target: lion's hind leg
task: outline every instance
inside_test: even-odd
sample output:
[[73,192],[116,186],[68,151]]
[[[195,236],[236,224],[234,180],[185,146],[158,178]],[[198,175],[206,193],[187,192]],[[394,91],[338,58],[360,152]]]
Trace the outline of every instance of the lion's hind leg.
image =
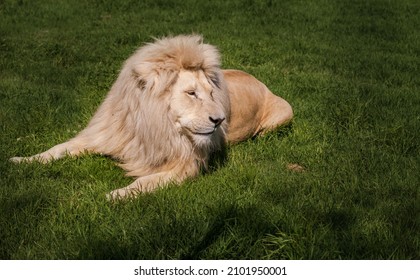
[[280,97],[270,94],[265,103],[264,109],[264,113],[260,125],[259,134],[264,134],[268,132],[272,131],[281,126],[285,125],[289,123],[293,117],[293,111],[291,105],[285,100]]

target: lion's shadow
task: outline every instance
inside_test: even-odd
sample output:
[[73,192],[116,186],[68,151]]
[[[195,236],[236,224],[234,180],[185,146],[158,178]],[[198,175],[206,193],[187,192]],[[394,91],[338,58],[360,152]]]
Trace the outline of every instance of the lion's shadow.
[[[212,153],[209,159],[208,164],[208,169],[204,171],[207,173],[212,173],[220,168],[224,167],[228,161],[228,157],[229,151],[232,146],[240,144],[241,143],[235,144],[226,144],[219,150]],[[282,139],[287,137],[293,133],[293,121],[288,124],[280,127],[264,135],[256,135],[245,141],[257,142],[257,138],[271,138]]]
[[208,166],[207,170],[204,171],[207,173],[212,173],[217,170],[225,166],[228,160],[228,154],[229,146],[227,145],[223,145],[223,146],[220,150],[216,151],[211,154],[208,162]]

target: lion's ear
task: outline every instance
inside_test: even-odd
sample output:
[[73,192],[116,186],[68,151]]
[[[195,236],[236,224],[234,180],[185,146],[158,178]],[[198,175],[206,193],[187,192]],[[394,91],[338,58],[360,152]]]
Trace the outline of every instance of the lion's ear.
[[154,67],[149,63],[140,63],[135,65],[132,70],[133,74],[138,82],[138,87],[143,91],[152,93],[159,94],[165,91],[176,79],[177,75],[177,71],[172,71],[169,69],[163,69]]
[[139,77],[138,79],[137,77],[137,87],[142,91],[144,91],[146,87],[146,81],[143,79]]
[[220,79],[221,80],[218,73],[216,72],[209,74],[209,77],[214,86],[215,86],[219,89],[221,89],[221,83]]
[[140,63],[133,66],[132,70],[132,74],[135,78],[137,80],[137,84],[139,88],[143,91],[147,88],[152,88],[155,80],[155,78],[151,69],[150,65],[146,65],[146,63]]

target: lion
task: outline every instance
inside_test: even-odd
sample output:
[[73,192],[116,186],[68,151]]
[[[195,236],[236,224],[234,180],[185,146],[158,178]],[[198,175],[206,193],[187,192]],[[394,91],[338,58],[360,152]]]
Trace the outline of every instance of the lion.
[[28,157],[14,157],[10,160],[17,163],[35,161],[46,163],[67,156],[78,156],[84,153],[97,153],[111,156],[119,162],[121,167],[127,171],[126,175],[136,179],[128,186],[110,192],[107,196],[111,200],[137,196],[140,193],[150,192],[161,186],[171,183],[179,184],[187,178],[197,176],[202,169],[207,169],[210,155],[231,143],[236,143],[258,134],[265,133],[289,122],[293,116],[292,108],[288,102],[272,93],[264,84],[249,74],[238,70],[222,70],[219,52],[215,46],[204,43],[201,35],[178,35],[180,36],[162,38],[141,47],[130,57],[126,60],[116,81],[86,127],[72,139],[57,145],[44,152]]

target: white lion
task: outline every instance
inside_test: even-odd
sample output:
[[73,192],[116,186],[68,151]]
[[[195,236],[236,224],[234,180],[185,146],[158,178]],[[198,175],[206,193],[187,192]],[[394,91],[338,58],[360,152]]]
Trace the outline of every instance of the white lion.
[[126,187],[112,191],[107,197],[113,199],[134,196],[142,192],[149,192],[162,185],[172,182],[180,183],[186,178],[198,175],[201,168],[206,168],[211,153],[222,148],[226,142],[238,142],[253,136],[273,129],[290,121],[293,115],[292,108],[286,101],[270,92],[267,87],[252,76],[237,70],[221,70],[218,50],[214,46],[203,43],[202,37],[196,35],[188,36],[182,35],[157,40],[138,49],[125,63],[116,81],[105,99],[85,129],[76,136],[65,143],[59,144],[44,152],[30,157],[15,157],[10,159],[14,162],[31,161],[35,160],[44,163],[61,158],[66,155],[76,156],[85,152],[107,154],[121,162],[120,166],[127,171],[127,175],[137,178],[133,183]]

